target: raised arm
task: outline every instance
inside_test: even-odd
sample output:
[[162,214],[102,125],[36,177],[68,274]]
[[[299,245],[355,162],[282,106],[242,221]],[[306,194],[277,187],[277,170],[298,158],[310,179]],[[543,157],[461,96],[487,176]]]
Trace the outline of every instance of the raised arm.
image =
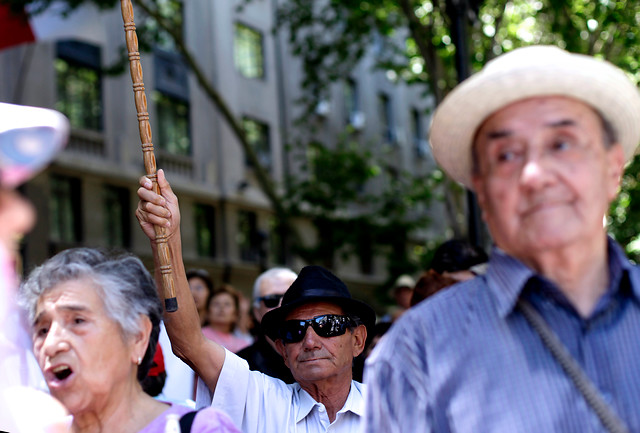
[[178,200],[166,179],[163,170],[158,170],[157,176],[160,195],[152,191],[152,183],[146,176],[140,179],[140,187],[137,192],[140,200],[136,210],[136,216],[143,231],[151,241],[155,268],[155,279],[158,286],[159,294],[162,298],[162,277],[159,270],[160,266],[155,238],[154,224],[164,226],[167,234],[173,276],[179,309],[175,312],[164,314],[165,325],[175,354],[193,368],[196,373],[202,378],[210,389],[214,391],[225,357],[224,347],[204,337],[201,331],[199,316],[189,288],[182,256],[180,226],[180,216]]

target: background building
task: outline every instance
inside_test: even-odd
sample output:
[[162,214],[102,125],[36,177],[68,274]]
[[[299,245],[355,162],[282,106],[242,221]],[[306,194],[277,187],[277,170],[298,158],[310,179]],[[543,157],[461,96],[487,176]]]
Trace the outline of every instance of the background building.
[[[104,68],[117,62],[123,53],[124,35],[120,10],[100,11],[87,5],[63,19],[54,8],[31,21],[40,28],[45,39],[0,50],[0,101],[57,108],[72,120],[72,136],[67,148],[49,169],[24,186],[24,192],[36,205],[39,217],[37,228],[24,240],[24,265],[27,270],[60,250],[76,246],[125,248],[151,263],[149,243],[137,226],[134,214],[138,179],[144,173],[130,74],[106,74]],[[319,100],[314,112],[301,120],[303,110],[295,103],[300,97],[301,68],[290,52],[284,33],[272,33],[277,0],[256,1],[241,9],[239,0],[212,1],[196,0],[183,3],[182,34],[204,72],[239,120],[259,159],[279,185],[299,172],[296,156],[287,144],[313,138],[330,146],[347,127],[354,138],[398,169],[418,174],[432,171],[435,167],[426,139],[432,99],[424,97],[424,88],[408,87],[388,73],[371,70],[372,61],[365,59],[345,79],[332,85],[327,99]],[[164,169],[181,203],[184,258],[186,267],[208,268],[217,282],[227,281],[249,295],[253,281],[264,267],[278,264],[273,252],[272,208],[231,128],[214,107],[169,41],[160,40],[151,51],[141,55],[158,168]],[[359,266],[357,258],[337,257],[333,269],[355,290],[356,295],[367,300],[371,289],[396,276],[387,275],[383,257],[374,256],[369,266]],[[432,218],[433,222],[416,239],[416,244],[434,237],[443,238],[446,228],[443,218]],[[318,234],[306,220],[296,221],[305,240],[312,244]],[[294,256],[287,265],[297,269],[306,264]],[[370,59],[385,47],[373,44]],[[136,10],[136,21],[139,27],[143,16]],[[436,204],[430,213],[443,214]]]

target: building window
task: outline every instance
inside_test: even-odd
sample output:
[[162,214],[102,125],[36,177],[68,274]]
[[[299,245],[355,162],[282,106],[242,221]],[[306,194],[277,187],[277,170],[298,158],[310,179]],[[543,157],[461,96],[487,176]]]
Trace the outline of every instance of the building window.
[[176,53],[155,49],[154,54],[154,70],[156,87],[151,96],[157,110],[157,122],[153,122],[157,128],[157,147],[175,155],[191,156],[190,123],[190,111],[188,77],[188,70],[181,57]]
[[355,80],[349,79],[345,82],[344,89],[345,118],[345,123],[348,125],[353,123],[354,118],[359,110],[358,101],[358,90]]
[[211,205],[196,204],[194,210],[196,238],[196,247],[198,256],[203,257],[215,257],[216,253],[215,242],[215,210]]
[[157,117],[158,138],[157,143],[159,149],[163,149],[172,154],[188,156],[191,154],[190,127],[190,107],[188,102],[157,90],[152,93],[152,99],[156,105]]
[[359,258],[360,270],[363,274],[368,275],[372,275],[374,270],[374,255],[373,240],[372,231],[367,230],[362,232],[358,236],[358,245],[357,249]]
[[281,231],[281,227],[277,224],[277,220],[274,218],[269,219],[269,253],[272,259],[277,263],[283,264],[286,263],[285,250],[284,240]]
[[264,65],[262,33],[247,26],[236,22],[235,29],[234,54],[235,64],[238,71],[244,76],[248,78],[264,78]]
[[240,257],[243,261],[254,262],[258,262],[260,255],[260,246],[261,248],[257,227],[257,216],[255,212],[245,211],[238,211],[238,218],[237,243],[239,245],[240,251]]
[[105,221],[104,232],[107,246],[112,247],[125,248],[129,248],[131,245],[130,214],[130,204],[129,189],[112,186],[105,186],[104,191],[104,203]]
[[412,108],[411,111],[412,128],[412,132],[414,144],[417,148],[418,141],[422,138],[422,129],[420,112],[416,108]]
[[419,157],[423,157],[427,155],[429,151],[428,146],[428,142],[424,136],[424,132],[422,124],[422,118],[421,114],[419,110],[414,107],[411,111],[412,133],[413,139],[413,143],[416,154]]
[[53,243],[72,244],[81,242],[82,238],[81,197],[80,179],[63,176],[51,176],[51,183],[50,208],[50,238]]
[[378,97],[379,101],[379,116],[382,138],[384,142],[389,143],[394,143],[395,139],[395,132],[393,126],[393,116],[392,105],[390,97],[384,93],[380,93]]
[[73,128],[102,131],[103,127],[103,115],[100,64],[100,48],[92,45],[77,41],[61,41],[56,44],[57,52],[57,57],[54,61],[54,66],[56,73],[57,101],[56,108],[68,117]]
[[[242,121],[244,132],[248,142],[253,148],[257,155],[259,161],[266,170],[270,170],[272,164],[269,126],[267,124],[245,116]],[[246,159],[246,165],[251,166],[250,160]]]

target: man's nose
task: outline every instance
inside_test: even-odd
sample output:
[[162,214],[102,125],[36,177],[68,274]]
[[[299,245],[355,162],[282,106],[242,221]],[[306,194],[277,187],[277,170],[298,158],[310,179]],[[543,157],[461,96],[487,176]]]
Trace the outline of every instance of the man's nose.
[[307,350],[317,349],[321,346],[320,341],[321,337],[316,333],[312,326],[308,326],[304,336],[303,341],[302,339],[303,348]]
[[69,343],[67,339],[66,332],[63,328],[55,323],[53,323],[50,328],[44,341],[43,346],[44,355],[49,358],[53,357],[62,352],[66,352],[70,347]]
[[526,159],[522,168],[520,179],[520,184],[530,189],[537,189],[545,185],[549,178],[549,172],[550,168],[545,158],[538,155],[527,155]]

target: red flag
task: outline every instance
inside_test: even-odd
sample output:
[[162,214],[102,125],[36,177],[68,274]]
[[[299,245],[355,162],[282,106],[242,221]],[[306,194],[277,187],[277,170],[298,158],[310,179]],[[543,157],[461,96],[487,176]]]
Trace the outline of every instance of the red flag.
[[15,13],[11,11],[9,5],[4,4],[0,4],[0,50],[18,44],[35,41],[35,37],[29,22],[27,15],[24,11],[19,13]]

